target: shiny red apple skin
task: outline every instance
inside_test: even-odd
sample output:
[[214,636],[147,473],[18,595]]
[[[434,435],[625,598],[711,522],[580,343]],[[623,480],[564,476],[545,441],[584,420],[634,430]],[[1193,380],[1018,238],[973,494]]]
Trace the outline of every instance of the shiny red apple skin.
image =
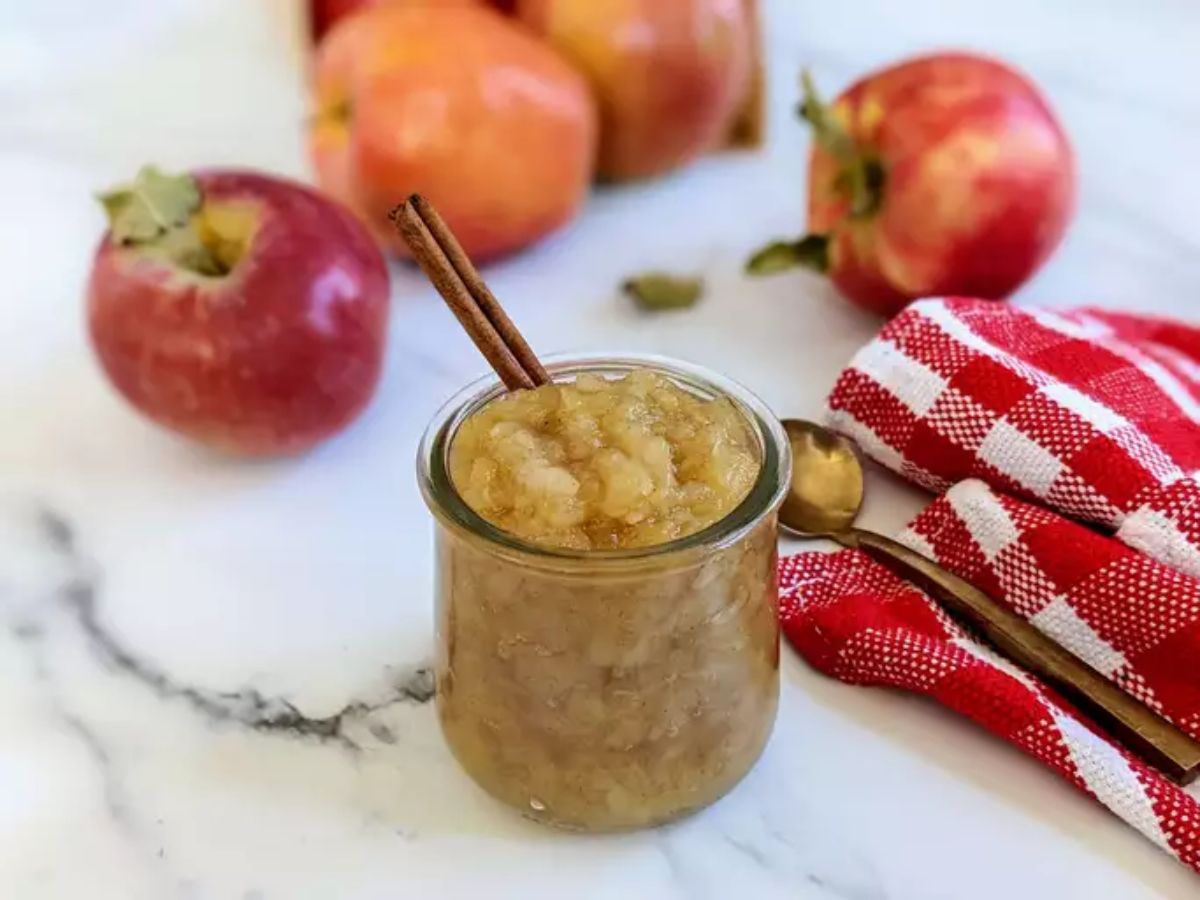
[[865,77],[836,99],[833,111],[861,151],[880,160],[885,173],[878,210],[860,218],[850,217],[847,199],[835,187],[840,164],[815,142],[810,162],[808,224],[810,233],[829,234],[829,274],[840,291],[863,307],[889,316],[916,298],[933,295],[966,295],[994,299],[1005,298],[1027,280],[1059,244],[1073,213],[1076,189],[1076,162],[1066,134],[1047,103],[1025,77],[997,61],[966,54],[943,54],[913,59]]
[[367,405],[379,381],[384,355],[389,308],[388,272],[380,250],[351,213],[302,185],[249,171],[195,172],[205,200],[202,211],[244,223],[251,231],[242,256],[225,277],[197,275],[142,247],[116,245],[106,232],[97,249],[87,291],[87,316],[92,344],[110,381],[133,406],[160,425],[212,447],[240,455],[275,456],[302,452],[345,428]]

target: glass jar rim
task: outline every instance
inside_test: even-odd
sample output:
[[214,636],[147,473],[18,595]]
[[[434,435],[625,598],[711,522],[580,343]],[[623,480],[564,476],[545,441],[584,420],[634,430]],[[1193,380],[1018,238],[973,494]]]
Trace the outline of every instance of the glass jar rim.
[[652,562],[658,568],[665,556],[685,556],[720,549],[742,539],[781,504],[791,479],[791,451],[782,424],[766,404],[745,386],[704,366],[656,354],[597,352],[553,355],[541,358],[552,379],[585,373],[623,374],[643,367],[664,376],[686,390],[708,397],[727,396],[743,415],[759,443],[761,458],[759,473],[749,493],[732,511],[698,532],[660,544],[617,550],[579,550],[534,544],[492,525],[467,505],[455,487],[448,468],[449,448],[458,429],[468,416],[506,392],[495,374],[488,374],[465,386],[442,405],[432,418],[422,438],[417,455],[417,477],[426,505],[444,527],[485,540],[493,552],[518,559],[525,565],[567,568],[574,566],[618,566]]

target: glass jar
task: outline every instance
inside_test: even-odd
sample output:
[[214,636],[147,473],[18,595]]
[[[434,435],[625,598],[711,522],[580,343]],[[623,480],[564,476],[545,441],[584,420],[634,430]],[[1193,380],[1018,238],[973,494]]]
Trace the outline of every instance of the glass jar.
[[738,384],[703,368],[655,356],[594,356],[546,361],[556,382],[587,372],[613,378],[647,367],[704,399],[727,396],[743,414],[759,446],[761,467],[753,489],[732,513],[698,533],[660,545],[626,550],[576,551],[534,546],[493,527],[462,502],[449,477],[448,452],[462,421],[504,391],[493,377],[468,386],[436,415],[422,442],[418,460],[421,490],[436,520],[437,709],[446,740],[461,765],[489,793],[538,821],[575,829],[612,830],[655,825],[700,809],[730,791],[759,757],[773,726],[778,696],[777,513],[790,477],[790,452],[781,424],[759,399]]

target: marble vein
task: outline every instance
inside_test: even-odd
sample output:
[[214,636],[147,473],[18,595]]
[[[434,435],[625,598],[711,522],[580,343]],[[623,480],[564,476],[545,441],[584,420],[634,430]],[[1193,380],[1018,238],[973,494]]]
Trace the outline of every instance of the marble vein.
[[33,680],[38,686],[49,711],[78,742],[93,765],[100,779],[104,806],[109,818],[127,832],[132,833],[137,829],[112,755],[99,733],[80,716],[66,707],[55,685],[45,656],[43,644],[44,631],[38,624],[25,620],[18,620],[10,624],[10,633],[19,644],[29,649]]
[[824,891],[830,896],[840,898],[844,900],[886,900],[887,895],[882,886],[875,884],[852,883],[841,879],[834,879],[810,873],[805,876],[805,880],[810,884]]
[[[61,590],[58,598],[85,639],[90,651],[103,666],[139,683],[162,701],[180,701],[212,722],[234,724],[262,733],[308,738],[336,743],[350,750],[362,749],[349,734],[349,725],[367,720],[371,715],[399,703],[425,704],[434,696],[433,672],[429,666],[417,665],[393,680],[388,691],[376,701],[352,700],[330,716],[309,717],[286,698],[269,696],[250,686],[227,691],[213,691],[182,682],[126,646],[102,621],[98,608],[99,576],[77,545],[75,531],[68,519],[56,510],[42,508],[38,522],[44,540],[62,557],[74,574]],[[385,725],[370,728],[380,740],[387,742]],[[22,626],[27,632],[39,626],[27,622]]]
[[[32,682],[48,716],[60,726],[60,732],[72,738],[85,756],[98,783],[98,791],[103,814],[113,831],[141,862],[144,875],[160,893],[174,883],[163,847],[155,843],[149,830],[137,811],[135,799],[129,788],[115,751],[97,727],[70,706],[58,682],[53,667],[53,649],[47,646],[47,627],[25,616],[15,616],[8,624],[8,631],[18,646],[26,650]],[[56,541],[62,538],[60,519],[43,518],[46,536]]]

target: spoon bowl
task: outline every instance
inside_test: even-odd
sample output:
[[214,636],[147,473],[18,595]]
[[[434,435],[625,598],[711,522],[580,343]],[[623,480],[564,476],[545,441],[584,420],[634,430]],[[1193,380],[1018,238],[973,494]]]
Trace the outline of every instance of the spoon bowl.
[[792,450],[793,464],[788,494],[780,510],[780,523],[787,530],[806,537],[830,537],[851,527],[861,508],[864,492],[863,469],[853,445],[848,439],[814,423],[796,419],[785,419],[782,423]]

